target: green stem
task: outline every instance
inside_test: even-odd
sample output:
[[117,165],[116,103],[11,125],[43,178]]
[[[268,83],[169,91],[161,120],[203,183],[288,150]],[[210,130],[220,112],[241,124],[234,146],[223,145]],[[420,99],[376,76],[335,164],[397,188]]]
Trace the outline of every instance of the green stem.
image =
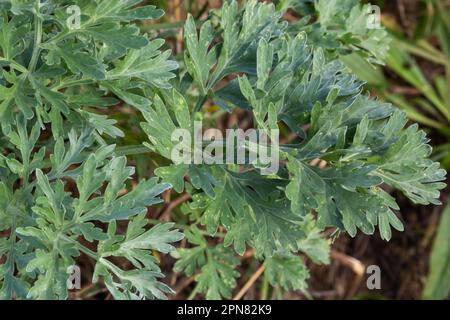
[[60,32],[59,34],[45,42],[45,44],[51,44],[49,43],[55,44],[60,41],[64,39],[66,37],[71,34],[71,31],[62,31],[64,32]]
[[128,146],[116,147],[115,152],[116,156],[125,156],[134,155],[147,154],[152,152],[151,150],[143,145],[130,145]]
[[32,55],[29,66],[28,68],[29,72],[34,72],[34,71],[36,67],[40,52],[40,46],[42,39],[42,21],[40,17],[39,18],[40,12],[40,0],[36,0],[35,7],[35,31],[34,46]]
[[111,271],[119,278],[122,278],[124,275],[124,271],[112,263],[107,260],[103,258],[101,258],[100,257],[99,262],[105,266]]
[[60,89],[78,85],[89,84],[93,82],[91,79],[79,79],[75,80],[72,80],[67,82],[63,82],[58,85],[55,86],[51,89],[56,90],[60,90]]
[[[13,219],[11,228],[11,232],[9,240],[10,248],[9,254],[7,258],[7,266],[5,270],[5,274],[9,274],[12,278],[14,277],[15,269],[15,251],[16,235],[17,219],[16,214],[14,214],[12,219]],[[14,294],[14,290],[13,286],[10,282],[11,280],[8,281],[6,277],[5,278],[5,289],[6,287],[5,294],[6,294],[5,298],[8,299],[12,299],[12,298]]]
[[29,71],[26,68],[16,62],[12,60],[8,60],[7,58],[1,57],[0,56],[0,61],[5,61],[9,63],[10,67],[11,67],[16,70],[22,73],[26,73]]
[[[47,272],[48,278],[53,280],[54,278],[55,280],[55,273],[58,268],[58,252],[57,248],[53,248],[52,258],[52,262],[51,266]],[[47,282],[47,285],[44,291],[44,297],[42,297],[46,300],[52,300],[53,298],[52,282]]]
[[197,103],[194,109],[194,113],[200,111],[207,100],[207,96],[202,96],[197,102]]
[[[198,230],[201,235],[212,237],[223,238],[227,235],[224,233],[222,233],[218,232],[213,235],[210,234],[206,231],[202,230]],[[174,226],[176,228],[184,230],[188,229],[192,226],[180,224],[175,223]],[[162,223],[164,222],[156,219],[148,219],[149,224],[156,225]]]
[[263,283],[261,293],[261,300],[266,300],[268,299],[269,289],[270,289],[269,280],[267,275],[267,271],[266,273],[265,271],[263,279]]
[[89,249],[82,245],[78,242],[76,240],[72,239],[65,235],[61,235],[61,239],[62,239],[73,244],[81,251],[90,257],[96,260],[97,260],[101,259],[97,253]]
[[193,300],[197,294],[199,290],[198,287],[197,285],[188,297],[187,300]]

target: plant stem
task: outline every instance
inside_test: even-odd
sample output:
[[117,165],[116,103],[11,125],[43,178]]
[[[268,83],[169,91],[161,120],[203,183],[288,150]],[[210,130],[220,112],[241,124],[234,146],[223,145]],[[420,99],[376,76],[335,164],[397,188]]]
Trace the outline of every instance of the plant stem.
[[40,10],[40,0],[36,0],[35,7],[35,31],[34,46],[32,56],[29,65],[28,70],[30,73],[34,71],[36,67],[39,56],[40,50],[40,46],[42,39],[42,21],[40,17],[39,18]]
[[207,100],[207,96],[203,96],[197,101],[197,105],[196,103],[194,110],[194,113],[200,111]]
[[129,145],[131,146],[116,147],[115,152],[116,156],[127,156],[132,155],[147,154],[152,152],[151,150],[143,145]]
[[198,287],[197,285],[188,297],[187,300],[193,300],[198,292]]
[[[222,233],[218,232],[213,235],[209,234],[208,232],[203,230],[199,230],[200,234],[204,235],[205,236],[214,237],[223,238],[227,235],[224,233]],[[181,224],[179,224],[175,223],[174,227],[177,228],[181,229],[183,230],[188,229],[192,226]],[[155,219],[148,219],[148,222],[153,225],[158,225],[156,224],[164,223],[163,221]]]
[[26,68],[16,62],[12,60],[8,60],[7,58],[3,57],[0,56],[0,61],[5,61],[9,63],[12,68],[23,73],[27,73],[29,71]]
[[261,293],[261,295],[260,299],[262,300],[266,300],[268,299],[269,289],[270,289],[269,280],[267,274],[268,273],[264,273],[263,282]]
[[90,257],[96,260],[98,260],[100,259],[99,255],[95,252],[89,249],[82,245],[78,242],[72,239],[65,235],[61,235],[61,238],[64,240],[73,244],[84,253]]
[[[12,220],[11,232],[9,240],[10,248],[11,248],[9,253],[7,257],[7,264],[5,269],[4,270],[5,275],[9,273],[12,278],[14,277],[15,271],[15,259],[16,261],[15,254],[16,232],[17,222],[17,218],[16,214],[14,214]],[[10,282],[5,280],[4,286],[5,284],[6,299],[12,299],[14,293],[14,289],[13,287],[8,285],[9,283]]]
[[88,84],[92,83],[92,80],[90,79],[76,79],[78,80],[74,80],[63,83],[65,82],[63,82],[58,85],[53,87],[52,89],[54,90],[58,90],[60,89],[78,85]]

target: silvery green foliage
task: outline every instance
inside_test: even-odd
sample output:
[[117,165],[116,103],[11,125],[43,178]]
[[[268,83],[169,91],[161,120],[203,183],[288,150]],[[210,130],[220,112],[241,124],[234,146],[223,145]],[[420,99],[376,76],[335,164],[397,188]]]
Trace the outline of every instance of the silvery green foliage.
[[[159,168],[155,172],[178,192],[186,190],[194,199],[183,208],[193,224],[187,240],[193,245],[174,254],[179,259],[174,268],[189,275],[197,274],[197,290],[208,298],[230,297],[239,274],[233,269],[239,262],[233,259],[233,252],[242,255],[252,247],[256,257],[266,264],[266,277],[272,284],[287,289],[305,290],[308,272],[298,254],[304,253],[317,263],[328,263],[329,240],[320,238],[320,231],[331,226],[354,237],[358,230],[369,235],[378,231],[383,239],[389,240],[392,235],[391,227],[400,231],[404,230],[394,211],[399,209],[394,198],[383,189],[388,186],[399,190],[415,204],[439,204],[439,190],[444,186],[446,172],[430,159],[431,149],[424,133],[414,124],[408,127],[405,114],[391,105],[373,99],[363,92],[363,83],[350,73],[338,59],[342,45],[327,46],[316,41],[317,31],[332,36],[339,44],[341,35],[349,33],[365,43],[357,49],[350,45],[347,48],[361,52],[369,61],[378,62],[383,53],[370,45],[376,35],[387,36],[382,28],[373,33],[359,25],[347,25],[356,21],[356,16],[363,10],[356,1],[346,1],[343,7],[339,1],[331,1],[334,9],[339,9],[339,15],[328,11],[328,1],[316,1],[320,25],[291,26],[282,20],[282,13],[271,4],[248,0],[240,9],[236,1],[226,1],[221,9],[210,14],[211,18],[198,28],[190,16],[184,27],[186,71],[183,80],[175,84],[177,91],[160,93],[154,106],[144,114],[147,121],[141,125],[150,138],[149,148],[169,159],[167,151],[173,143],[163,128],[192,128],[194,120],[204,118],[202,107],[206,97],[212,98],[216,104],[228,111],[239,107],[252,113],[254,127],[269,133],[270,130],[280,128],[298,137],[293,144],[280,146],[281,167],[278,173],[268,176],[260,175],[257,165],[249,164],[245,166],[177,164]],[[222,245],[213,247],[199,230],[204,225],[209,236],[224,237]],[[324,168],[311,165],[311,160],[320,159],[327,163]],[[342,18],[350,15],[355,21]]]
[[[164,298],[172,290],[159,279],[163,277],[152,251],[167,253],[175,248],[170,244],[184,237],[170,223],[157,225],[149,229],[145,217],[147,207],[162,202],[158,195],[171,187],[155,178],[142,181],[123,196],[127,181],[134,175],[134,168],[127,166],[127,158],[115,154],[115,145],[105,142],[124,135],[115,125],[116,121],[101,114],[101,110],[117,104],[118,98],[140,109],[148,107],[151,103],[144,93],[144,88],[168,88],[177,64],[169,59],[170,51],[162,52],[163,40],[149,40],[132,22],[136,20],[158,18],[164,13],[153,6],[136,7],[140,0],[105,0],[77,1],[3,1],[0,5],[0,226],[0,298],[63,299],[68,297],[67,282],[68,277],[67,268],[76,264],[76,258],[83,252],[95,261],[94,281],[101,277],[112,294],[117,299]],[[72,30],[66,22],[68,5],[78,5],[82,13],[80,27]],[[134,266],[132,270],[124,270],[114,262],[114,257],[124,258]],[[117,221],[128,223],[126,234],[118,233]],[[100,222],[107,225],[107,233],[100,226]],[[93,243],[89,248],[84,245],[85,241]]]
[[278,10],[286,10],[290,7],[304,16],[301,20],[289,26],[289,32],[294,35],[300,31],[307,32],[310,40],[315,46],[320,47],[326,50],[330,57],[336,57],[354,52],[358,54],[373,64],[382,64],[389,48],[390,40],[387,32],[381,25],[380,20],[381,16],[377,16],[379,7],[373,6],[369,4],[361,4],[359,0],[280,0],[276,1]]
[[[162,48],[164,40],[150,40],[132,23],[138,20],[159,18],[163,12],[138,0],[14,1],[0,3],[0,233],[0,285],[2,298],[67,298],[66,271],[82,252],[95,261],[94,281],[102,279],[109,291],[118,299],[163,298],[172,291],[159,280],[162,276],[152,252],[171,253],[178,259],[174,269],[196,277],[197,291],[209,298],[231,297],[239,276],[237,255],[242,255],[251,248],[265,266],[266,278],[272,285],[295,290],[305,290],[308,271],[303,261],[304,254],[317,263],[328,263],[330,240],[321,238],[321,230],[330,226],[354,236],[358,230],[370,235],[377,230],[385,240],[391,239],[391,227],[402,231],[403,226],[394,212],[398,207],[395,201],[382,187],[387,186],[400,190],[416,204],[439,203],[439,190],[444,187],[445,172],[429,159],[431,150],[425,135],[416,125],[408,126],[405,115],[390,105],[370,98],[362,91],[362,83],[339,62],[340,55],[356,51],[371,62],[381,62],[384,52],[374,43],[387,44],[383,30],[369,31],[357,17],[363,10],[357,1],[331,2],[338,16],[319,0],[313,4],[318,16],[316,23],[289,24],[282,19],[283,11],[296,1],[287,1],[280,6],[249,0],[240,8],[236,1],[228,1],[198,28],[191,16],[184,27],[184,66],[178,79],[173,72],[178,66]],[[145,119],[141,127],[150,139],[145,145],[170,161],[171,133],[177,128],[192,130],[194,121],[204,118],[203,106],[209,98],[226,111],[240,108],[252,113],[254,127],[267,132],[280,128],[297,137],[292,144],[280,146],[280,172],[267,176],[261,175],[257,166],[161,164],[155,171],[158,177],[142,181],[126,193],[121,192],[135,172],[110,142],[123,135],[115,120],[102,115],[102,110],[122,101],[140,111]],[[189,247],[174,251],[172,244],[183,237],[170,223],[147,228],[147,207],[160,202],[159,194],[171,187],[177,192],[188,192],[193,199],[182,207],[191,225],[186,231]],[[82,12],[79,28],[68,28],[67,7],[77,4]],[[115,257],[128,260],[133,267],[130,271],[120,268]],[[310,165],[315,158],[326,161],[325,169]],[[119,232],[118,220],[128,225],[126,232]],[[217,246],[209,237],[224,237]]]

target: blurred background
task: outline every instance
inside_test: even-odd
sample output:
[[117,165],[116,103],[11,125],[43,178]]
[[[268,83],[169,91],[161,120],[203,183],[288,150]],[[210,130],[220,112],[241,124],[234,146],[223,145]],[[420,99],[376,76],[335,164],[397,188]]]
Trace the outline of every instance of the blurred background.
[[[331,263],[321,267],[307,261],[310,270],[309,293],[313,299],[419,299],[424,298],[447,299],[450,291],[450,205],[447,206],[450,188],[442,191],[441,200],[444,206],[415,206],[399,193],[394,194],[401,208],[399,215],[405,226],[405,232],[394,232],[391,242],[384,242],[378,235],[368,236],[360,233],[353,239],[344,234],[337,238],[332,246]],[[370,2],[381,7],[381,22],[389,31],[393,41],[384,67],[373,67],[357,56],[342,57],[342,61],[366,83],[366,89],[375,96],[392,103],[406,112],[411,120],[420,124],[421,128],[427,132],[434,150],[433,157],[447,170],[450,166],[450,0],[394,0],[378,1],[374,0]],[[147,2],[165,9],[166,14],[161,20],[142,26],[143,31],[165,38],[182,64],[182,27],[188,11],[198,20],[206,19],[210,9],[221,7],[221,0],[151,0]],[[180,274],[170,274],[173,261],[170,257],[162,261],[170,285],[174,287],[176,294],[170,299],[186,299],[192,293],[193,279]],[[238,123],[242,127],[251,122],[247,113],[237,111],[227,115],[212,104],[209,108],[218,127]],[[139,118],[128,116],[121,111],[115,116],[122,117],[121,126],[127,131],[125,143],[130,146],[146,139],[133,129],[138,127]],[[164,219],[170,219],[180,214],[179,204],[185,199],[174,200],[170,193],[165,196],[166,206],[158,209],[154,216],[161,216],[161,211],[165,211]],[[368,290],[366,284],[366,267],[370,265],[378,265],[381,270],[381,290]],[[237,287],[242,287],[255,271],[257,267],[252,258],[243,256],[240,269],[242,276]],[[145,175],[152,170],[148,155],[137,155],[133,158],[139,174]],[[101,296],[101,289],[93,285],[86,285],[82,290],[74,294],[74,298],[88,299]],[[274,290],[268,298],[301,299],[309,298],[300,293],[292,292],[282,294]],[[243,298],[259,299],[262,284],[257,280]],[[290,9],[286,14],[286,19],[296,21],[302,16]],[[314,0],[288,0],[292,2],[310,3]]]

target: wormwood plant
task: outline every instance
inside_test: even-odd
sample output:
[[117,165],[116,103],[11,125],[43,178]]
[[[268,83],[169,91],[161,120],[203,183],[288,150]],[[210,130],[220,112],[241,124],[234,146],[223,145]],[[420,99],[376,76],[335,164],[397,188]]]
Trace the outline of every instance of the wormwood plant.
[[[0,266],[1,298],[63,299],[67,297],[67,268],[75,263],[76,258],[83,252],[95,260],[94,282],[101,277],[111,293],[117,299],[148,298],[162,298],[172,290],[158,280],[163,276],[151,251],[167,253],[174,249],[171,244],[184,237],[170,223],[157,225],[147,231],[146,207],[160,202],[158,195],[170,187],[154,178],[139,182],[130,192],[123,194],[125,183],[134,175],[134,168],[127,166],[127,158],[116,154],[115,145],[108,142],[122,136],[122,131],[115,126],[115,121],[101,114],[102,110],[118,103],[118,99],[104,94],[110,92],[139,108],[148,108],[151,100],[132,92],[148,88],[170,88],[168,80],[175,76],[171,73],[178,65],[169,59],[170,52],[161,52],[162,40],[151,41],[145,36],[139,34],[139,29],[130,23],[136,20],[158,18],[164,13],[153,6],[133,7],[141,1],[104,0],[100,1],[19,1],[3,2],[0,14],[0,115],[2,131],[0,146],[0,230],[4,231],[0,243],[0,255],[4,257]],[[79,5],[82,13],[80,28],[68,29],[66,8],[71,4]],[[126,259],[133,265],[133,270],[123,270],[114,263],[114,256]],[[117,231],[117,221],[128,221],[126,233]],[[88,242],[96,241],[96,252],[90,249],[80,241],[82,237]],[[98,222],[103,222],[106,230],[99,229]]]
[[[303,261],[304,254],[317,263],[328,263],[330,239],[321,238],[321,231],[329,227],[355,236],[358,230],[372,235],[377,227],[383,239],[390,240],[392,227],[402,231],[402,224],[393,211],[399,209],[394,199],[385,190],[385,186],[397,189],[418,204],[439,204],[439,190],[444,187],[445,171],[428,158],[430,151],[425,134],[414,125],[408,127],[405,115],[390,105],[370,98],[362,92],[362,83],[340,63],[339,56],[355,51],[371,63],[381,63],[387,43],[383,29],[369,30],[367,26],[368,12],[356,1],[316,1],[317,20],[289,24],[283,20],[283,11],[295,1],[273,4],[247,0],[240,8],[236,1],[224,1],[222,9],[213,11],[198,31],[194,20],[190,15],[184,27],[184,59],[176,77],[177,63],[171,60],[171,52],[162,50],[165,41],[141,34],[133,21],[160,18],[163,12],[150,5],[138,6],[140,0],[38,1],[3,2],[0,17],[0,115],[2,131],[0,142],[0,254],[0,282],[2,298],[67,298],[67,267],[74,265],[81,251],[95,261],[94,282],[101,278],[115,299],[162,298],[172,290],[160,281],[162,275],[152,252],[171,253],[177,260],[174,269],[194,276],[197,283],[192,296],[201,292],[207,299],[229,298],[236,285],[238,257],[251,249],[265,267],[265,278],[273,285],[285,289],[306,290],[307,269]],[[280,171],[267,176],[260,174],[261,164],[232,165],[171,164],[171,149],[180,142],[172,140],[172,132],[179,127],[194,132],[194,121],[211,117],[204,107],[211,100],[225,110],[244,109],[252,115],[254,127],[267,133],[279,129],[296,140],[279,148]],[[104,111],[120,101],[135,108],[143,115],[141,128],[150,139],[144,145],[151,151],[166,158],[155,171],[158,177],[137,182],[132,186],[126,182],[134,177],[134,169],[127,166],[126,147],[116,148],[115,143],[123,134],[115,120]],[[176,193],[187,192],[192,199],[181,207],[188,247],[174,251],[172,244],[184,236],[169,223],[162,223],[148,229],[147,207],[160,202],[159,194],[172,187]],[[70,5],[78,5],[82,14],[78,28],[67,27],[67,10]],[[327,162],[324,168],[310,164],[315,158]],[[130,262],[127,270],[120,268],[116,262],[125,259]],[[125,231],[118,227],[119,220],[128,225]]]

